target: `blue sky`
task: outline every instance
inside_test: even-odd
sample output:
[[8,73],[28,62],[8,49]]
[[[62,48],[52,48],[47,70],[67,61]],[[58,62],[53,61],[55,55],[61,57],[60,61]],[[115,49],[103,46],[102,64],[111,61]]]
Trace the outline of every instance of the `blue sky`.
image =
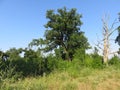
[[[78,13],[82,14],[83,16],[82,20],[83,24],[81,28],[81,30],[85,32],[85,34],[89,41],[92,46],[97,39],[97,35],[101,35],[102,29],[102,25],[101,18],[105,15],[103,14],[108,14],[110,17],[110,25],[114,20],[114,19],[118,17],[118,12],[120,12],[120,0],[58,0],[60,1],[56,0],[0,0],[0,49],[2,50],[6,50],[13,47],[19,48],[20,47],[27,47],[28,43],[32,41],[33,38],[36,38],[43,37],[45,30],[44,26],[47,22],[47,19],[45,18],[46,12],[47,10],[52,9],[56,10],[59,8],[63,8],[65,5],[68,9],[75,8],[76,8]],[[114,38],[117,33],[112,37]],[[115,44],[114,47],[115,48],[116,48]]]

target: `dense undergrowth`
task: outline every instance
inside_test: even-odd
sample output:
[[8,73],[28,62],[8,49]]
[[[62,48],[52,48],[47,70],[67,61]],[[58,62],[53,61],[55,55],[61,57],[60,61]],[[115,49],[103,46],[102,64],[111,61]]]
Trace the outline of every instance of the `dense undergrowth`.
[[[118,57],[116,56],[115,56],[110,60],[109,61],[109,66],[107,67],[103,64],[102,63],[102,57],[100,56],[90,55],[86,55],[84,61],[80,60],[81,59],[74,58],[74,60],[70,61],[70,62],[59,59],[51,55],[46,58],[35,59],[30,61],[28,60],[24,61],[26,60],[19,59],[21,60],[5,61],[6,62],[1,61],[0,80],[0,89],[3,90],[3,89],[6,90],[119,90],[120,88],[120,79],[119,81],[120,75],[120,61]],[[113,85],[108,85],[111,84]]]
[[11,79],[6,79],[1,83],[1,87],[0,89],[3,90],[3,89],[6,90],[119,90],[120,88],[120,69],[118,67],[114,66],[110,66],[103,69],[96,69],[85,67],[79,67],[73,66],[71,67],[70,67],[60,71],[56,70],[55,70],[51,73],[48,75],[44,74],[43,76],[32,77],[28,77],[24,79],[20,79],[16,81],[12,81]]

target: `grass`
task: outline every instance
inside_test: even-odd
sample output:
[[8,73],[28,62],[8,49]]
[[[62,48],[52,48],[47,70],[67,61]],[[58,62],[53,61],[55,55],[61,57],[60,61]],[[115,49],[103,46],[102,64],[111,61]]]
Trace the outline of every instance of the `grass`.
[[119,68],[115,68],[115,66],[109,66],[109,67],[102,69],[97,70],[99,69],[84,68],[79,70],[74,70],[72,67],[71,70],[55,71],[48,75],[47,76],[45,75],[42,77],[30,77],[26,78],[23,80],[19,80],[15,82],[11,82],[9,79],[2,82],[0,82],[0,90],[120,90],[120,70]]

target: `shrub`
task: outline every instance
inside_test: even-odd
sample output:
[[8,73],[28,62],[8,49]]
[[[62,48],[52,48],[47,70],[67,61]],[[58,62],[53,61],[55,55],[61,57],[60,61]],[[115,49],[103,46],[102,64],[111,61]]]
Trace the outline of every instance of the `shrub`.
[[2,81],[6,79],[11,79],[16,80],[21,77],[22,77],[22,73],[18,72],[16,72],[16,67],[14,66],[9,62],[8,66],[6,63],[6,66],[4,68],[0,69],[0,80]]
[[100,69],[104,67],[103,63],[102,62],[102,57],[96,54],[92,54],[90,55],[86,55],[84,62],[84,64],[87,68],[88,67],[96,69]]
[[44,62],[45,66],[45,68],[47,72],[50,72],[57,68],[58,68],[58,59],[54,56],[51,54],[48,56],[47,57],[45,60],[45,64]]
[[104,67],[103,63],[102,62],[102,56],[97,55],[99,54],[94,54],[92,55],[91,55],[93,60],[92,65],[93,68],[97,68],[100,69]]
[[110,64],[108,65],[120,65],[120,60],[118,56],[115,56],[111,58],[108,63]]

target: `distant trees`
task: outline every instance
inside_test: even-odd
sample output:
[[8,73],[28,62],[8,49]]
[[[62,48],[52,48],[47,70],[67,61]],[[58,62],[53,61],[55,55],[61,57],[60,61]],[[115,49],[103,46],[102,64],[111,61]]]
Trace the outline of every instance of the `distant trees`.
[[73,56],[75,53],[77,49],[82,50],[84,53],[85,51],[85,50],[89,48],[89,44],[87,39],[84,35],[84,32],[81,31],[80,28],[82,24],[81,20],[80,20],[82,16],[82,15],[79,14],[75,11],[77,10],[73,8],[70,10],[66,9],[66,7],[62,8],[64,9],[58,9],[56,14],[53,10],[48,10],[46,16],[46,17],[48,20],[47,25],[46,23],[45,27],[47,30],[45,32],[45,37],[44,41],[43,39],[34,39],[30,44],[31,46],[35,46],[42,45],[42,44],[46,46],[44,46],[44,51],[47,52],[54,50],[58,51],[57,52],[57,56],[59,52],[59,55],[64,59],[70,61],[73,57]]

